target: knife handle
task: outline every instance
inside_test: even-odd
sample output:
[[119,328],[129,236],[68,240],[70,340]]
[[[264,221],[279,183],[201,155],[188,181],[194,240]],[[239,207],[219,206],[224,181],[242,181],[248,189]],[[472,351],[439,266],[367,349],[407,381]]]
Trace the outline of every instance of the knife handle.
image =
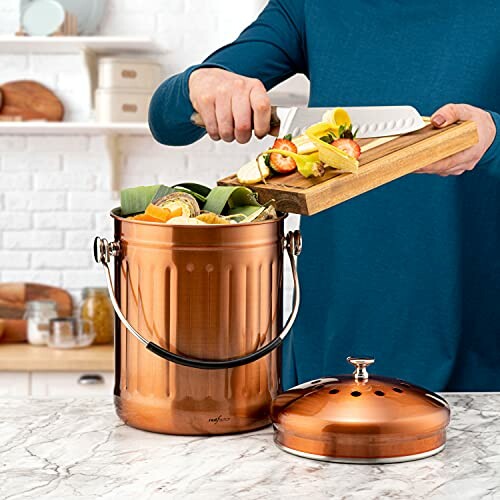
[[[277,106],[271,106],[270,130],[269,135],[277,137],[279,133],[279,130],[281,123],[277,113]],[[198,112],[194,112],[191,116],[190,120],[192,124],[196,126],[201,128],[205,128],[205,125],[201,116]]]

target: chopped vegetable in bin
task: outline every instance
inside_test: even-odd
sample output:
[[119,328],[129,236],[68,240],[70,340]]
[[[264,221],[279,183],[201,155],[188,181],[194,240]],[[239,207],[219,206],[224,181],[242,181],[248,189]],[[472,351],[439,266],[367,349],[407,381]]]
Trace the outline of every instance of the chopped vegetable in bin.
[[[149,222],[172,225],[211,225],[234,224],[276,219],[278,215],[272,204],[261,205],[258,201],[255,193],[245,187],[239,186],[233,187],[217,186],[212,189],[198,184],[190,183],[185,183],[171,187],[162,185],[154,186],[143,186],[122,191],[122,198],[121,216],[127,216],[131,220],[142,222]],[[139,207],[143,207],[139,213],[131,212]]]
[[156,200],[154,204],[159,207],[172,211],[181,209],[181,215],[188,217],[196,217],[200,212],[200,208],[196,199],[190,194],[182,192],[174,192]]

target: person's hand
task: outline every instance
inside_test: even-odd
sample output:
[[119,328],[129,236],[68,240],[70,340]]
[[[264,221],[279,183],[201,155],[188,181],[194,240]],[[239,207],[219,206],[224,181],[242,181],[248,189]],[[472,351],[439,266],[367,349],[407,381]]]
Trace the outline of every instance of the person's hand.
[[490,114],[482,109],[465,104],[447,104],[439,109],[432,115],[431,120],[432,124],[437,128],[441,128],[460,120],[471,120],[476,122],[478,132],[479,142],[472,147],[449,157],[434,163],[417,171],[417,173],[424,173],[437,174],[441,176],[456,175],[460,175],[467,171],[472,170],[480,160],[491,145],[496,136],[496,129],[495,124]]
[[192,73],[189,79],[189,89],[190,99],[194,108],[201,116],[208,134],[215,141],[222,139],[228,143],[236,139],[240,143],[246,143],[250,140],[252,133],[252,126],[256,136],[260,138],[266,136],[270,129],[271,111],[271,104],[264,85],[259,80],[238,75],[234,73],[217,68],[200,68]]

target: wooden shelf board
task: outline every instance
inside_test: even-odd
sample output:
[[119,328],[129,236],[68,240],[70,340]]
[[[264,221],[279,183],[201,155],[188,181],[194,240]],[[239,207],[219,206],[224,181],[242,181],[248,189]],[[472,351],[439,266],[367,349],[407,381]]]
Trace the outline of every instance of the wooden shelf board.
[[23,371],[27,372],[36,371],[114,371],[113,349],[113,345],[91,346],[87,348],[59,350],[53,349],[43,346],[34,346],[24,343],[17,344],[0,344],[0,371]]
[[0,52],[19,53],[33,52],[38,53],[68,53],[77,52],[85,49],[89,49],[99,54],[122,52],[166,52],[165,48],[158,45],[152,38],[146,37],[106,36],[70,36],[66,37],[62,36],[57,37],[21,36],[0,36]]
[[85,135],[150,135],[149,127],[147,123],[107,123],[85,122],[0,122],[0,135],[76,135],[80,134]]

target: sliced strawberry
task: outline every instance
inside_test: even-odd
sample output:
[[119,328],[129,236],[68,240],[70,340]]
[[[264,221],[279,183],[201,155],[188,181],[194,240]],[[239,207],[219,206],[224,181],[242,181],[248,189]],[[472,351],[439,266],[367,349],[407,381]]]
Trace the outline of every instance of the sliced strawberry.
[[352,139],[342,138],[335,140],[332,144],[333,146],[338,148],[357,160],[361,156],[361,151],[360,147],[358,143]]
[[273,149],[278,149],[292,152],[297,153],[297,146],[290,140],[283,138],[281,139],[279,138],[275,140],[272,150]]
[[[276,172],[285,174],[294,171],[296,168],[296,163],[294,159],[290,157],[286,157],[278,153],[270,153],[270,165]],[[279,149],[285,151],[290,151],[297,154],[297,148],[295,144],[291,141],[287,139],[276,139],[272,149]]]

